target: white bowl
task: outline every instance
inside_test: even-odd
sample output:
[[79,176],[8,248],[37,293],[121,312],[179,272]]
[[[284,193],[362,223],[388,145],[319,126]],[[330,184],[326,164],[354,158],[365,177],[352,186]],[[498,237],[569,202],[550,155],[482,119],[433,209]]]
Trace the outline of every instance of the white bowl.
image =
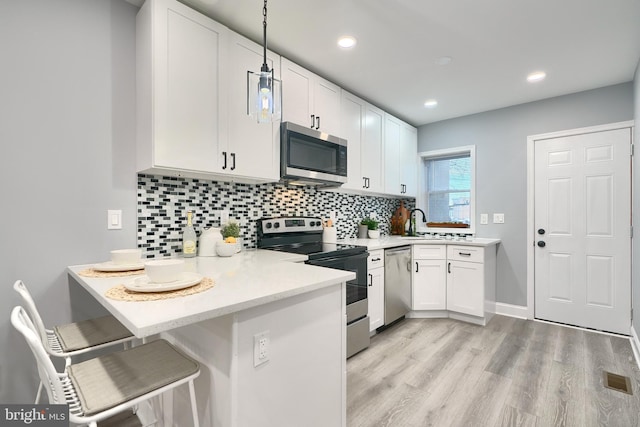
[[180,279],[184,270],[184,260],[180,259],[165,259],[161,260],[154,260],[145,262],[145,271],[151,283],[164,283],[176,281]]
[[123,249],[119,250],[113,250],[110,252],[111,256],[111,261],[115,264],[133,264],[141,262],[142,250],[140,249]]
[[216,247],[216,253],[221,257],[229,257],[236,253],[237,249],[237,244],[233,243],[217,242]]

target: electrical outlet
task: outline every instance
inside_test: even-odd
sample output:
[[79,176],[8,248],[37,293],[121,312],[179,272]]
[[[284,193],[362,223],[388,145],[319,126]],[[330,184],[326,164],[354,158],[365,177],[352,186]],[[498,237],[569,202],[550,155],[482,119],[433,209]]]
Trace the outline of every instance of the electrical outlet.
[[264,331],[264,332],[254,335],[254,368],[269,361],[269,348],[270,344],[269,331]]
[[229,222],[230,212],[227,210],[223,210],[221,211],[220,212],[220,224],[223,225]]
[[504,213],[494,213],[493,216],[493,223],[496,224],[503,224],[504,222]]
[[485,213],[480,215],[480,224],[483,225],[487,225],[488,223],[488,214]]

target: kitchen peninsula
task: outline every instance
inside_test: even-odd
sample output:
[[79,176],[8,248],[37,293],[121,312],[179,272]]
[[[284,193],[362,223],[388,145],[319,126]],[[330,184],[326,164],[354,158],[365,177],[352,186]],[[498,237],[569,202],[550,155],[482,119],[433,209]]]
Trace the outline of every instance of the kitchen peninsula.
[[[247,250],[228,258],[186,258],[187,269],[214,279],[214,287],[199,294],[155,301],[134,302],[116,301],[105,297],[106,290],[133,278],[88,278],[77,274],[88,266],[73,266],[68,268],[70,285],[78,284],[85,289],[139,338],[162,337],[182,348],[201,363],[203,370],[195,385],[200,423],[209,426],[342,426],[346,425],[346,345],[344,283],[354,278],[355,273],[304,265],[305,256],[261,250]],[[187,390],[177,390],[171,401],[164,400],[165,425],[188,425]],[[259,333],[267,336],[267,362],[254,366],[254,341]]]

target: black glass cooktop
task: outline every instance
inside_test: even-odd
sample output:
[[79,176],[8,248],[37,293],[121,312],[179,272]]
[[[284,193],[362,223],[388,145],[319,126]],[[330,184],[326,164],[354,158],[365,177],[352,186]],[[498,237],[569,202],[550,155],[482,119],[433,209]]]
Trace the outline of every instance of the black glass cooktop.
[[268,249],[298,254],[307,255],[310,260],[314,259],[334,257],[337,256],[347,256],[360,254],[366,251],[366,247],[347,244],[328,243],[316,242],[309,242],[305,243],[295,243],[280,245],[269,247],[264,247],[264,249]]

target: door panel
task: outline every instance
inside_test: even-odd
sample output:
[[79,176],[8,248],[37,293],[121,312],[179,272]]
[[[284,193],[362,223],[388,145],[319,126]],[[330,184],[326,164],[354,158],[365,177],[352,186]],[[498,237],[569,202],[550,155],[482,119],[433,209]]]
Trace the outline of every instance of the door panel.
[[630,237],[631,199],[631,171],[630,152],[631,130],[626,128],[535,141],[535,230],[545,229],[544,235],[536,234],[535,261],[535,317],[580,326],[625,334],[629,334],[630,320],[631,241]]

